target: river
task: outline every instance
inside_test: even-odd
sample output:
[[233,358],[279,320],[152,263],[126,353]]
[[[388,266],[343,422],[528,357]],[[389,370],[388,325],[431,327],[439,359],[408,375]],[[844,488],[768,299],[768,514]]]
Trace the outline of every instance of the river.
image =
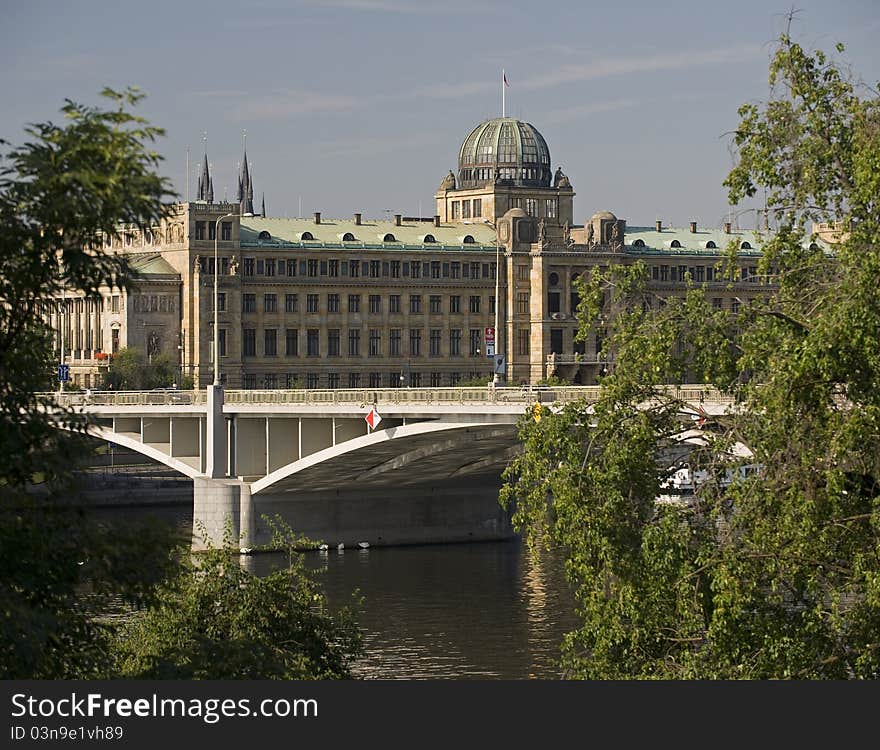
[[[575,626],[574,601],[563,576],[561,555],[542,551],[536,558],[529,554],[525,544],[517,539],[511,541],[319,551],[305,552],[308,565],[318,573],[332,609],[347,604],[356,590],[364,599],[357,619],[364,633],[365,654],[356,667],[356,674],[366,679],[559,679],[562,675],[557,665],[563,634]],[[116,522],[156,516],[184,530],[191,529],[192,511],[189,505],[104,509],[91,511],[99,517]],[[264,574],[284,562],[281,554],[257,553],[246,562],[255,573]]]

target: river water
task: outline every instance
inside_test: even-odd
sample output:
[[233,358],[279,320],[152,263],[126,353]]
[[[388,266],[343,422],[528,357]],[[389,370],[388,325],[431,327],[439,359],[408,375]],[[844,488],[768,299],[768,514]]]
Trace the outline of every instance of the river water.
[[[574,601],[563,576],[561,555],[543,551],[536,557],[529,553],[524,543],[517,539],[510,541],[321,551],[305,552],[308,565],[317,572],[332,609],[349,603],[355,591],[364,598],[357,618],[365,637],[365,655],[355,668],[358,675],[367,679],[559,679],[562,675],[557,665],[563,634],[575,627]],[[96,514],[115,521],[158,516],[186,531],[191,527],[191,506],[148,508],[102,509]],[[265,574],[284,562],[281,555],[262,553],[251,556],[246,563],[256,574]]]

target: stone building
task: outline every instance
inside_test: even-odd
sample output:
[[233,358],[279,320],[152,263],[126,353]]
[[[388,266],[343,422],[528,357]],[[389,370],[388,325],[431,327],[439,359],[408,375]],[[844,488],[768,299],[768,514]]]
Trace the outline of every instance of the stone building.
[[[199,388],[213,380],[214,281],[217,271],[221,381],[235,388],[284,388],[437,387],[492,379],[498,356],[504,356],[503,383],[534,383],[553,374],[576,383],[593,384],[613,363],[602,359],[602,331],[593,331],[586,342],[575,341],[577,297],[573,280],[593,269],[644,261],[657,299],[683,294],[690,280],[704,286],[714,305],[736,315],[740,306],[773,288],[757,271],[763,233],[737,230],[727,224],[718,229],[631,225],[607,210],[575,224],[572,182],[558,165],[553,169],[548,144],[534,126],[513,118],[495,118],[479,124],[461,143],[457,173],[450,170],[435,193],[436,207],[433,217],[394,216],[393,220],[329,219],[316,212],[311,218],[283,219],[254,214],[252,181],[244,158],[237,203],[214,203],[207,158],[203,166],[198,201],[173,205],[160,225],[144,231],[124,226],[106,246],[129,255],[140,277],[130,292],[107,290],[100,305],[73,294],[50,315],[56,330],[65,327],[65,353],[77,385],[97,387],[114,351],[130,345],[150,354],[169,353],[179,364],[179,376],[191,376]],[[714,270],[730,242],[736,243],[738,271],[732,285]]]

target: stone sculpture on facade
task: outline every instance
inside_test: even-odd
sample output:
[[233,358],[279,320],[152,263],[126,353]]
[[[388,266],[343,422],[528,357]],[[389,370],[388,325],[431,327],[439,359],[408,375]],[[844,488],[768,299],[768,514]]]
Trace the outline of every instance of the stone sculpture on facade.
[[451,169],[446,176],[442,179],[439,189],[442,190],[456,190],[456,179],[454,174]]

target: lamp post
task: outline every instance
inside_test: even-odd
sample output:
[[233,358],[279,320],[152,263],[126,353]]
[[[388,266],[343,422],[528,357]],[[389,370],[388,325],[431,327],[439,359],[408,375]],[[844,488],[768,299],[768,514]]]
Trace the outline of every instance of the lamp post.
[[[503,353],[500,348],[499,312],[500,306],[499,288],[500,266],[500,245],[496,232],[496,262],[495,285],[495,309],[494,318],[495,340],[495,348],[496,354]],[[492,387],[497,386],[500,381],[499,374],[493,365],[493,378],[491,382]]]
[[233,218],[236,214],[228,213],[216,219],[215,226],[214,255],[214,328],[213,335],[214,371],[213,386],[220,386],[220,381],[219,371],[220,369],[219,346],[219,271],[218,242],[220,234],[220,224],[224,219]]

